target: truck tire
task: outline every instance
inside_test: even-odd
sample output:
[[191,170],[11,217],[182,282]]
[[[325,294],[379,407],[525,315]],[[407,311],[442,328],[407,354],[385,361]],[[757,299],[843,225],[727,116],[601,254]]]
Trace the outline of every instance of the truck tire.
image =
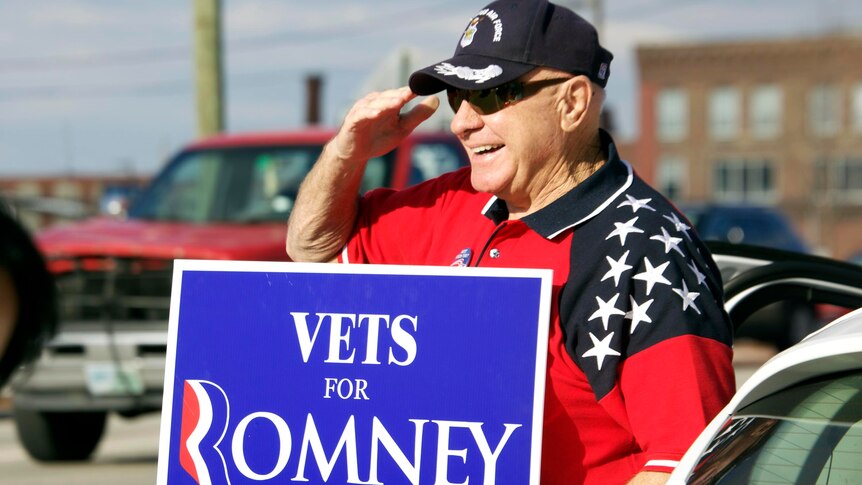
[[107,416],[107,412],[44,412],[14,408],[13,415],[19,439],[27,452],[33,459],[44,462],[61,461],[81,461],[89,459],[99,442],[104,432]]

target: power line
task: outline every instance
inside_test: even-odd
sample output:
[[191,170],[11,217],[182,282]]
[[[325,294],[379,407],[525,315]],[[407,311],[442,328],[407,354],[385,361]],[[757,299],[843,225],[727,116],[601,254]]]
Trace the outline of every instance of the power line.
[[13,71],[33,71],[71,67],[77,68],[103,67],[108,66],[112,67],[128,65],[138,65],[153,62],[178,61],[187,61],[190,57],[189,46],[168,46],[162,47],[98,53],[92,54],[75,54],[41,57],[0,59],[0,68],[6,73]]
[[[292,32],[286,32],[235,39],[226,48],[231,51],[241,52],[286,46],[306,46],[310,44],[330,42],[395,30],[421,23],[438,20],[432,15],[425,15],[444,6],[463,2],[459,0],[448,0],[409,9],[391,12],[374,17],[376,25],[370,25],[362,19],[353,19],[326,27]],[[4,73],[72,68],[79,69],[133,66],[160,62],[189,61],[191,57],[191,45],[175,45],[158,47],[101,52],[85,54],[73,54],[37,57],[10,58],[0,59],[0,72]],[[405,18],[413,18],[413,24],[393,21]],[[385,27],[378,27],[381,22]]]
[[0,102],[8,101],[41,100],[64,98],[93,99],[100,98],[109,98],[129,96],[161,96],[169,94],[174,95],[185,91],[192,92],[192,80],[175,80],[143,85],[118,87],[103,86],[97,87],[40,86],[36,87],[25,87],[0,89]]
[[[167,96],[192,93],[194,81],[190,78],[182,78],[134,85],[116,86],[72,86],[64,85],[0,87],[0,102],[55,99],[62,98],[89,99],[105,99],[123,97]],[[264,87],[274,85],[284,85],[286,77],[294,77],[301,82],[303,74],[314,70],[345,74],[361,73],[365,69],[353,68],[308,68],[302,67],[250,72],[228,75],[226,82],[230,90]]]

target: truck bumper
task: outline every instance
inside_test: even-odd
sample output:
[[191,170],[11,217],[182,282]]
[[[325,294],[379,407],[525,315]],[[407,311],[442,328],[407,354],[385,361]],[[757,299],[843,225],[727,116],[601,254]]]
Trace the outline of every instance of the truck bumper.
[[52,412],[95,411],[114,411],[125,414],[136,414],[160,409],[162,404],[167,338],[167,324],[143,328],[139,321],[126,325],[116,321],[106,333],[104,326],[94,330],[93,325],[68,325],[45,347],[39,359],[19,370],[11,381],[14,405],[18,408]]

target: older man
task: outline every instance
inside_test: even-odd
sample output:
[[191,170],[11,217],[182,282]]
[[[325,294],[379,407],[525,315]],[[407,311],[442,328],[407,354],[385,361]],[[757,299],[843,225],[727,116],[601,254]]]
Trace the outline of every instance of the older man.
[[[296,261],[549,268],[554,270],[553,308],[549,343],[542,453],[542,484],[663,483],[693,439],[729,398],[734,389],[730,323],[723,310],[721,283],[708,251],[675,208],[634,173],[630,165],[620,159],[611,137],[598,126],[612,55],[599,44],[594,27],[571,11],[543,0],[500,0],[485,7],[471,20],[452,58],[412,74],[409,87],[372,94],[357,102],[303,184],[288,226],[287,251]],[[388,151],[437,109],[437,98],[429,97],[404,114],[401,109],[417,95],[429,95],[446,89],[455,116],[450,126],[470,156],[470,166],[402,191],[379,189],[356,198],[366,161]]]

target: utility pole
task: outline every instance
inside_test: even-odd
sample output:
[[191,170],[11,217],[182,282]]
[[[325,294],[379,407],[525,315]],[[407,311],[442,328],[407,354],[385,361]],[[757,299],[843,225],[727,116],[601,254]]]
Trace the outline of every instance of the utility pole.
[[309,126],[315,126],[320,124],[322,120],[321,115],[321,93],[323,80],[321,75],[314,74],[306,77],[306,95],[307,99],[306,116],[306,124]]
[[411,54],[408,48],[404,48],[401,52],[399,56],[399,73],[398,86],[406,86],[408,83],[409,77],[412,71],[412,65]]
[[221,0],[194,0],[194,10],[196,92],[197,108],[198,132],[202,137],[224,131],[223,98],[224,93],[223,84],[221,24]]

